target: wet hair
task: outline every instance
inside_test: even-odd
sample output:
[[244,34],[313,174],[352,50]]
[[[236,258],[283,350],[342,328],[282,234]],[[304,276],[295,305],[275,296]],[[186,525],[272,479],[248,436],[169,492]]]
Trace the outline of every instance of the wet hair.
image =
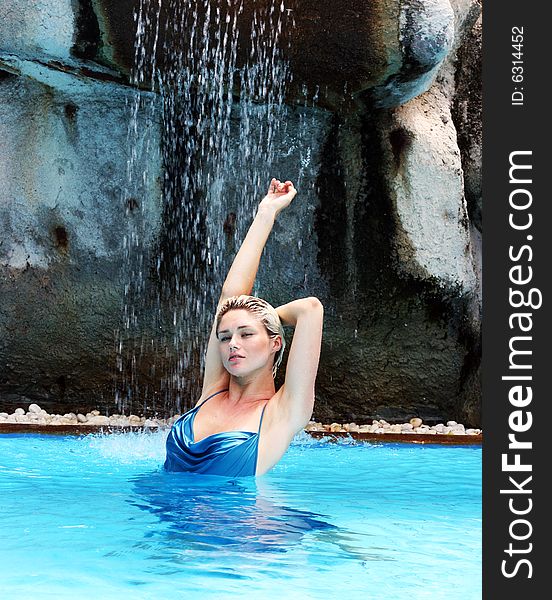
[[222,317],[229,311],[243,309],[247,310],[258,318],[265,327],[270,338],[271,337],[280,336],[282,344],[281,347],[275,355],[272,373],[274,378],[278,368],[282,361],[286,343],[282,323],[274,307],[270,305],[267,301],[255,296],[243,295],[229,297],[225,300],[218,310],[216,316],[216,330],[217,336]]

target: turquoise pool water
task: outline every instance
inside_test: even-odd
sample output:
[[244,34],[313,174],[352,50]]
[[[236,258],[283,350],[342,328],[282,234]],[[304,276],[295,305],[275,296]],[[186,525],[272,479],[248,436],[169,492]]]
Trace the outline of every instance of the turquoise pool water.
[[81,437],[9,434],[0,436],[0,533],[1,597],[12,599],[72,598],[117,599],[211,598],[384,599],[479,599],[481,595],[481,448],[315,441],[305,435],[297,438],[280,464],[264,477],[229,480],[221,477],[163,473],[165,432]]

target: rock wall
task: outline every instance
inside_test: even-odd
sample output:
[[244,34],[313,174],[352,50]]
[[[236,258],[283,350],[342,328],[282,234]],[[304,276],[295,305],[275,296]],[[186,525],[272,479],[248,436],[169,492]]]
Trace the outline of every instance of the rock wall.
[[[481,282],[480,87],[477,49],[480,45],[480,3],[474,0],[394,1],[374,0],[361,6],[346,0],[337,3],[287,2],[282,48],[294,74],[283,115],[286,123],[274,142],[277,157],[268,171],[299,181],[300,196],[274,231],[261,266],[257,292],[276,304],[301,295],[318,295],[327,309],[318,387],[315,419],[361,421],[377,418],[404,420],[418,415],[426,421],[454,419],[476,427],[480,424],[480,350]],[[146,173],[138,189],[129,189],[127,170],[129,158],[128,125],[135,92],[129,82],[133,55],[135,2],[29,2],[8,1],[0,27],[0,172],[6,183],[0,195],[0,406],[6,410],[32,400],[51,411],[114,410],[116,332],[120,325],[125,282],[125,235],[137,228],[142,232],[145,272],[153,273],[157,250],[169,223],[163,206],[162,109],[154,94],[142,92],[148,106],[137,111],[138,146],[132,158],[135,170]],[[151,396],[141,400],[147,412],[167,412],[167,405],[154,402],[162,368],[155,369],[171,352],[154,328],[145,337],[156,341],[155,350],[141,352],[135,373],[147,380]],[[240,57],[247,55],[252,3],[245,2],[240,18]],[[228,174],[240,167],[240,139],[230,137]],[[216,212],[228,216],[234,212],[231,199]],[[243,231],[251,215],[237,212],[236,218]],[[227,266],[234,248],[230,243],[222,262]],[[167,316],[163,340],[170,337],[171,319]],[[160,300],[152,296],[143,301],[148,308]],[[151,295],[158,282],[152,280],[145,291]]]
[[[144,219],[143,229],[154,239],[160,227],[160,191],[156,178],[136,196],[128,196],[126,178],[128,153],[126,146],[128,111],[126,105],[129,90],[89,80],[76,83],[73,76],[45,72],[32,77],[1,72],[0,85],[0,171],[3,184],[0,206],[0,227],[2,242],[0,246],[0,395],[6,407],[18,402],[21,395],[56,404],[66,402],[92,405],[112,388],[114,331],[121,323],[123,242],[129,219]],[[155,153],[150,153],[141,167],[159,174],[159,163]],[[144,211],[129,211],[129,203],[144,203]]]

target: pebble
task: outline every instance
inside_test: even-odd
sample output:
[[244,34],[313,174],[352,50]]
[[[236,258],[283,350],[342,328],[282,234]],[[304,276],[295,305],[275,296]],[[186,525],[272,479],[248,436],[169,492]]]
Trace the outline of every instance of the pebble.
[[318,431],[323,430],[323,426],[322,423],[316,422],[311,422],[313,421],[309,422],[305,428],[306,431]]
[[100,415],[95,415],[93,416],[92,417],[88,419],[87,424],[92,425],[109,425],[110,421],[109,417]]
[[[182,416],[178,414],[166,419],[160,419],[132,414],[128,416],[117,414],[109,416],[101,415],[99,410],[93,410],[85,415],[81,413],[49,414],[37,404],[30,404],[27,411],[22,408],[16,408],[12,414],[0,411],[0,423],[29,423],[41,425],[75,425],[84,424],[94,426],[131,427],[142,426],[148,428],[169,427]],[[447,421],[446,426],[442,423],[432,426],[423,423],[421,418],[414,417],[407,423],[399,423],[391,424],[383,419],[373,420],[372,424],[338,423],[325,424],[311,420],[304,429],[308,432],[315,432],[374,433],[380,435],[391,434],[422,435],[480,435],[483,431],[479,428],[471,428],[465,429],[464,425],[455,421]]]

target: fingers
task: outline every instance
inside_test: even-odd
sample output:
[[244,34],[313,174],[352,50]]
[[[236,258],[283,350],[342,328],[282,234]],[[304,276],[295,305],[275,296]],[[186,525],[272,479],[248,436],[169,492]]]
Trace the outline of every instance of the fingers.
[[291,190],[295,190],[294,186],[292,182],[288,180],[282,183],[281,181],[275,178],[272,178],[269,188],[269,191],[273,193],[287,193]]
[[290,181],[286,181],[285,183],[281,184],[281,189],[280,191],[284,193],[288,193],[292,191],[296,193],[296,191],[292,182]]

